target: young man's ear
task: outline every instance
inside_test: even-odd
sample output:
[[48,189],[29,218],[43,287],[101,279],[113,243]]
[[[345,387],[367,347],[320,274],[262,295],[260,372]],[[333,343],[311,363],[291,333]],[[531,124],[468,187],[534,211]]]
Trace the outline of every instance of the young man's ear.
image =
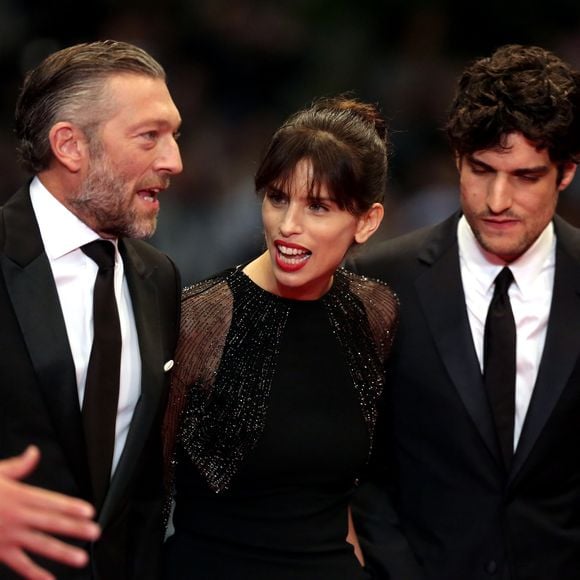
[[558,191],[562,191],[568,187],[574,178],[577,168],[577,164],[572,162],[568,162],[563,164],[561,170],[561,177],[560,181],[558,185]]

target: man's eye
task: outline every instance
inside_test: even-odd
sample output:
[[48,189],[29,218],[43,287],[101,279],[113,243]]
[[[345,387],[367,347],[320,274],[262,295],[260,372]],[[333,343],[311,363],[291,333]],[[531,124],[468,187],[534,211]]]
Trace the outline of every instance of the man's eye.
[[520,178],[522,181],[530,183],[535,183],[539,181],[539,176],[533,175],[521,175]]

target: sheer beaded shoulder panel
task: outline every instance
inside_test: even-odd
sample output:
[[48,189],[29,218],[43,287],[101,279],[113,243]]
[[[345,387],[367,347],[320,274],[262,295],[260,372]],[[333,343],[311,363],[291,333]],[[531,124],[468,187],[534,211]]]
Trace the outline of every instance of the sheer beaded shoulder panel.
[[399,306],[397,298],[386,284],[353,273],[341,268],[337,272],[333,289],[324,298],[329,309],[329,314],[336,335],[345,350],[348,365],[357,392],[372,444],[377,414],[377,400],[382,392],[385,380],[385,367],[397,327]]
[[197,393],[203,398],[209,396],[212,383],[221,360],[227,334],[231,325],[233,305],[233,296],[227,281],[221,276],[200,282],[185,289],[182,295],[182,303],[180,335],[175,355],[175,365],[172,372],[169,400],[165,417],[163,441],[167,475],[171,470],[169,463],[172,459],[175,442],[191,385],[195,384]]
[[344,275],[348,278],[351,290],[363,303],[372,334],[374,343],[377,347],[383,362],[387,360],[398,324],[399,306],[398,298],[385,283],[355,274],[344,269]]
[[[239,268],[225,273],[221,279],[208,287],[201,288],[197,285],[185,291],[183,300],[181,333],[176,360],[176,371],[173,377],[165,431],[165,445],[166,457],[172,459],[176,437],[186,453],[198,468],[212,490],[219,491],[227,488],[246,452],[255,445],[263,429],[271,381],[275,370],[280,336],[284,328],[290,305],[276,296],[259,289]],[[174,468],[169,463],[168,467],[170,475]]]

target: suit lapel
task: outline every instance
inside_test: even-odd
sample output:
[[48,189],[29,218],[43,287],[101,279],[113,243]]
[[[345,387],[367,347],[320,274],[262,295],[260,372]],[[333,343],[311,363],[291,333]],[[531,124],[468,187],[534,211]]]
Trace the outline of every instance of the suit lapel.
[[142,368],[141,387],[141,394],[135,409],[125,446],[110,486],[99,520],[104,525],[113,514],[116,506],[126,493],[129,484],[136,471],[136,466],[158,411],[163,391],[164,380],[162,330],[160,326],[157,288],[152,277],[153,269],[143,261],[130,240],[121,240],[120,247],[131,298],[138,336]]
[[80,487],[88,497],[88,470],[85,457],[82,425],[74,365],[60,304],[50,265],[45,253],[27,188],[23,188],[4,206],[5,239],[4,250],[0,258],[7,289],[31,359],[47,409],[58,437],[67,457],[69,467],[74,474]]
[[557,217],[555,221],[557,238],[556,261],[553,293],[545,344],[536,382],[514,459],[511,477],[512,481],[529,455],[547,421],[554,409],[580,355],[580,325],[574,322],[580,320],[580,234]]
[[484,387],[480,368],[474,346],[465,303],[465,298],[461,281],[457,241],[456,234],[458,214],[436,228],[434,236],[419,256],[419,260],[429,267],[416,281],[416,289],[432,336],[442,360],[457,391],[467,411],[491,454],[496,460],[500,461],[499,451],[495,429]]

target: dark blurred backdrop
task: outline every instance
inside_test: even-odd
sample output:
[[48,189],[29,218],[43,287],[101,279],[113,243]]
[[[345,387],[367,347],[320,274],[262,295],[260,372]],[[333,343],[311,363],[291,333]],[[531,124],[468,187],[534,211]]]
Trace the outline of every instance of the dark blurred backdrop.
[[[334,0],[164,0],[154,3],[144,0],[92,1],[0,0],[0,157],[2,165],[1,203],[28,177],[17,167],[13,134],[13,108],[23,73],[52,51],[77,42],[111,38],[132,42],[150,51],[167,69],[170,89],[184,120],[181,147],[185,169],[163,196],[158,231],[152,242],[176,259],[186,284],[256,255],[261,248],[259,205],[254,196],[252,177],[262,149],[283,118],[319,97],[351,91],[356,97],[378,103],[390,122],[392,150],[386,219],[374,242],[441,219],[458,206],[455,170],[441,130],[456,78],[465,64],[505,43],[540,44],[580,67],[580,2],[568,0],[514,2]],[[580,178],[562,197],[559,212],[580,226]]]

